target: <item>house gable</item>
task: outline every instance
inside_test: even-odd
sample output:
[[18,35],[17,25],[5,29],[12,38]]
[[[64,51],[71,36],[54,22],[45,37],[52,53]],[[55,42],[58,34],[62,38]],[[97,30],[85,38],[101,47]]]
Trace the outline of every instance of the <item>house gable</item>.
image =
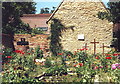
[[[99,19],[97,15],[99,11],[104,12],[102,11],[107,11],[105,7],[102,2],[67,2],[63,1],[62,3],[54,13],[48,21],[49,27],[51,27],[51,23],[53,18],[54,18],[58,19],[61,23],[66,29],[66,30],[62,32],[61,41],[62,42],[60,42],[65,50],[74,51],[78,49],[83,48],[83,46],[87,43],[89,47],[91,53],[92,51],[93,53],[93,44],[89,43],[93,41],[94,41],[94,39],[99,42],[98,46],[97,44],[98,52],[102,52],[102,48],[100,48],[102,45],[103,42],[106,46],[110,46],[111,45],[112,37],[112,27],[113,25],[106,20],[103,20]],[[84,36],[84,40],[78,40],[78,36],[80,35],[82,35]],[[106,52],[110,50],[109,48],[106,48]],[[70,29],[68,28],[72,26],[73,26],[73,29]]]

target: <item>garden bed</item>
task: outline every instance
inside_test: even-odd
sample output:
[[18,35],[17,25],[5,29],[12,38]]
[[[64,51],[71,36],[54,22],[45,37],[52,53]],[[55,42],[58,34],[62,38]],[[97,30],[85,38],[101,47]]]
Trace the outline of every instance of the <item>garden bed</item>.
[[9,82],[26,83],[41,82],[43,83],[50,82],[54,83],[59,82],[85,82],[90,83],[99,82],[116,83],[120,83],[120,75],[119,77],[120,71],[120,65],[119,61],[120,57],[120,54],[115,52],[109,52],[104,55],[100,54],[92,55],[87,55],[89,54],[85,53],[85,49],[79,49],[73,53],[67,51],[63,51],[59,52],[57,56],[50,56],[44,57],[41,49],[40,48],[36,48],[36,50],[30,50],[25,52],[20,50],[17,50],[13,52],[11,49],[4,49],[2,54],[3,58],[2,73],[1,71],[2,77],[2,81],[5,82]]

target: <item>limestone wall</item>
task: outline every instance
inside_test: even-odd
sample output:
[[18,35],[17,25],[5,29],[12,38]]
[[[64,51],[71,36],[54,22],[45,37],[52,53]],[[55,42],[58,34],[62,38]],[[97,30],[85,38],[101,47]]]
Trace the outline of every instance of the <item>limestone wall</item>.
[[[83,48],[86,42],[87,43],[89,47],[88,46],[89,52],[93,52],[93,44],[89,43],[95,40],[94,39],[100,43],[98,44],[97,45],[97,53],[102,53],[102,48],[100,48],[102,45],[103,42],[106,46],[110,46],[112,39],[112,29],[113,24],[108,22],[107,20],[102,20],[97,17],[97,13],[100,11],[107,11],[101,2],[63,2],[62,4],[56,12],[54,16],[51,18],[55,18],[61,20],[61,23],[66,27],[74,26],[73,30],[69,29],[66,29],[68,30],[62,32],[61,42],[63,47],[63,49],[73,51]],[[82,41],[78,40],[77,38],[79,34],[84,34],[85,39]],[[110,50],[109,48],[105,48],[105,52],[109,51]],[[48,23],[50,28],[51,21],[51,19]]]

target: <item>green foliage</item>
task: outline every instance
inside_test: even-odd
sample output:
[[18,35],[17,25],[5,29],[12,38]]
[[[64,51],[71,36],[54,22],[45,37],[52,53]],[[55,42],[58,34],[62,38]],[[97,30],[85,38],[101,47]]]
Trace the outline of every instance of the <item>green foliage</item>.
[[98,17],[101,19],[106,19],[111,22],[116,23],[120,23],[120,1],[118,2],[108,2],[107,6],[108,4],[108,9],[107,7],[108,11],[109,12],[100,12],[98,13]]
[[43,34],[43,31],[41,30],[36,29],[32,29],[31,34]]
[[81,51],[77,53],[78,59],[78,61],[83,63],[86,62],[86,61],[88,58],[86,53],[82,51]]
[[38,59],[43,57],[43,52],[40,48],[39,45],[35,50],[36,59],[37,57]]
[[53,9],[51,11],[50,8],[46,7],[47,8],[41,8],[40,13],[41,14],[46,14],[53,13],[56,7],[53,7]]
[[[16,54],[12,52],[10,52],[14,54],[11,54],[12,58],[5,58],[9,60],[10,61],[6,64],[7,63],[3,63],[4,68],[3,69],[4,74],[3,77],[2,81],[5,82],[16,82],[21,83],[21,81],[24,82],[35,82],[37,81],[33,79],[30,75],[30,72],[31,74],[36,67],[35,63],[34,62],[34,58],[33,60],[34,56],[35,55],[27,55],[27,53],[23,54],[17,53]],[[4,54],[5,56],[5,51]],[[29,80],[30,79],[32,80]]]
[[[77,82],[81,83],[86,82],[86,84],[92,83],[95,82],[94,80],[98,79],[98,81],[105,82],[115,82],[120,83],[119,78],[120,78],[119,73],[120,75],[120,67],[118,66],[119,62],[118,58],[119,54],[120,53],[113,52],[109,52],[103,56],[104,55],[98,54],[95,55],[99,57],[97,58],[93,55],[87,54],[85,53],[86,51],[82,49],[78,50],[74,57],[68,61],[67,58],[68,56],[66,55],[72,54],[71,52],[63,50],[64,51],[59,52],[59,56],[57,57],[46,57],[46,59],[45,66],[39,65],[34,65],[37,63],[34,63],[34,59],[37,53],[39,53],[40,48],[38,47],[37,47],[34,53],[31,51],[28,52],[31,53],[31,54],[26,53],[22,54],[18,53],[14,53],[9,49],[4,50],[4,55],[10,55],[12,56],[12,60],[11,58],[7,58],[10,62],[6,64],[6,63],[2,64],[4,65],[2,73],[5,72],[2,75],[3,79],[2,80],[3,82],[16,83],[30,83],[34,84],[38,83],[42,81],[46,82],[46,80],[47,80],[52,83],[57,81],[62,82]],[[116,64],[116,62],[118,67],[116,69],[112,69],[111,64]],[[106,59],[106,57],[111,57],[110,59]],[[61,63],[62,60],[64,60],[64,63]],[[52,61],[54,61],[54,64],[52,64]],[[63,59],[59,59],[62,57],[63,57]],[[64,56],[66,56],[65,60],[64,57]],[[95,77],[98,76],[97,78]],[[83,61],[84,59],[84,63]],[[37,78],[36,76],[37,74]],[[57,63],[58,62],[60,63]],[[64,64],[65,63],[67,64]],[[60,79],[62,80],[59,80]]]
[[60,43],[61,40],[60,40],[62,29],[63,31],[64,25],[62,25],[60,20],[54,18],[53,20],[52,18],[51,30],[51,34],[50,41],[51,39],[50,44],[50,49],[52,53],[52,54],[56,56],[59,51],[61,51],[62,47]]
[[75,26],[65,27],[61,22],[61,20],[54,18],[52,18],[52,22],[50,26],[51,26],[51,30],[50,33],[51,31],[50,44],[50,49],[53,55],[56,56],[57,56],[57,52],[58,53],[62,50],[62,46],[60,42],[62,37],[62,32],[67,30],[68,29],[72,29],[70,30],[74,31],[73,27]]
[[49,8],[47,6],[46,8],[42,8],[40,13],[43,14],[45,13],[46,14],[50,13],[49,12]]
[[49,68],[46,72],[46,73],[51,74],[54,76],[57,75],[61,75],[67,72],[67,68],[63,65],[59,65],[61,66],[54,66],[53,68],[53,66]]
[[46,59],[45,64],[46,69],[47,68],[51,67],[51,61],[48,59]]
[[[9,62],[10,59],[7,58],[7,56],[11,56],[15,54],[13,52],[12,54],[12,49],[10,48],[7,48],[3,49],[2,62],[5,63]],[[12,58],[14,58],[13,56]]]
[[2,32],[8,34],[14,34],[14,33],[19,31],[24,30],[24,31],[29,30],[29,26],[28,26],[21,21],[20,16],[22,16],[24,14],[34,14],[35,12],[35,3],[33,2],[3,2],[2,5],[2,14],[3,12],[2,17],[2,28],[3,26]]

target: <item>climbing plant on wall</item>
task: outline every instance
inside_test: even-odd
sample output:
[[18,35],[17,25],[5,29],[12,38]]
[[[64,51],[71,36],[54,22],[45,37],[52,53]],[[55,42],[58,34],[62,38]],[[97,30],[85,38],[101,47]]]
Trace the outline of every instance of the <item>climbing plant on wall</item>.
[[51,34],[50,41],[51,39],[50,44],[50,49],[53,55],[57,55],[57,52],[61,50],[62,48],[61,43],[60,45],[60,41],[61,33],[64,27],[64,25],[62,25],[60,20],[54,18],[53,20],[52,18],[51,30]]
[[62,32],[64,32],[69,29],[72,29],[70,30],[74,31],[73,27],[74,29],[74,26],[67,26],[67,27],[62,24],[61,20],[54,18],[50,21],[52,22],[50,26],[51,26],[51,34],[50,41],[51,39],[50,44],[50,49],[52,53],[52,54],[56,56],[57,54],[57,53],[61,52],[62,48],[61,41],[62,36]]

